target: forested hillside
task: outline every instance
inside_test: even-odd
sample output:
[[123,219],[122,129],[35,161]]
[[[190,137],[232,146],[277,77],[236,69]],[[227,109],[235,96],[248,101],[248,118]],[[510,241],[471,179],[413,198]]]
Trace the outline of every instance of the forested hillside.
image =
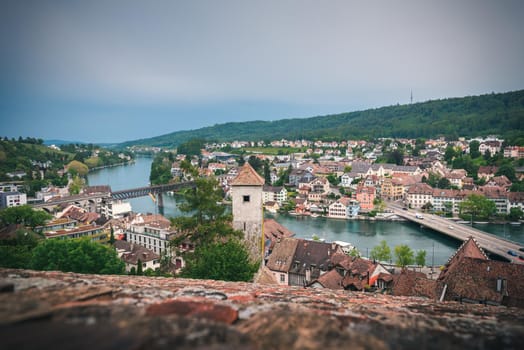
[[444,136],[455,139],[459,136],[472,137],[490,135],[498,135],[506,139],[511,139],[513,144],[524,144],[524,89],[519,91],[430,101],[406,105],[399,105],[353,112],[307,118],[286,119],[275,121],[261,121],[226,123],[189,131],[180,131],[152,138],[126,142],[119,146],[144,145],[148,146],[173,147],[194,138],[204,139],[210,141],[225,141],[242,140],[251,141],[282,139],[327,139],[331,140],[354,139],[367,139],[381,137],[404,137],[411,138]]
[[[63,145],[58,149],[45,146],[42,139],[29,138],[22,139],[21,137],[17,140],[0,137],[0,182],[7,181],[19,181],[24,184],[24,192],[33,197],[35,192],[50,184],[57,186],[67,186],[69,177],[63,173],[65,168],[71,168],[71,164],[81,165],[87,171],[94,168],[122,163],[129,161],[134,157],[132,153],[127,151],[117,153],[92,144],[73,144]],[[77,175],[81,172],[76,170]]]

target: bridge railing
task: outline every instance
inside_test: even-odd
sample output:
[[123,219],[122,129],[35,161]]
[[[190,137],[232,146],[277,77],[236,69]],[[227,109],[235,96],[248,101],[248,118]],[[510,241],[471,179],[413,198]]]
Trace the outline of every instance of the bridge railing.
[[113,199],[124,199],[140,197],[149,195],[151,193],[163,193],[163,192],[179,190],[185,188],[194,187],[194,182],[179,182],[181,183],[168,184],[149,186],[131,189],[117,191],[113,191],[111,195]]

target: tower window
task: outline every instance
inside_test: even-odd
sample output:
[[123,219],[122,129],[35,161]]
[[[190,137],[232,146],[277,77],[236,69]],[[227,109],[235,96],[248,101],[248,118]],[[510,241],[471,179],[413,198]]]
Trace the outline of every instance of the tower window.
[[244,195],[243,198],[243,202],[250,202],[250,196],[248,195]]

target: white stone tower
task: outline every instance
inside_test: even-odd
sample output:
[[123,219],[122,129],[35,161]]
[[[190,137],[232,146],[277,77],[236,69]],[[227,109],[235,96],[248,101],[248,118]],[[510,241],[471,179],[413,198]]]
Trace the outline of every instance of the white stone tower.
[[244,240],[250,254],[252,261],[261,261],[263,257],[263,201],[262,196],[264,180],[247,162],[240,170],[236,178],[232,181],[231,186],[233,221],[233,228],[244,232]]

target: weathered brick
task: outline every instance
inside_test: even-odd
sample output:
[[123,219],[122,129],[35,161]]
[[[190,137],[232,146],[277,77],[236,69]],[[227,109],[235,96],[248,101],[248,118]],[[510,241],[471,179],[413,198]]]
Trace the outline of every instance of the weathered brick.
[[177,299],[178,300],[171,300],[149,306],[146,311],[146,315],[151,316],[160,316],[171,315],[190,316],[228,324],[231,324],[238,319],[238,311],[228,306],[205,301],[197,301]]

